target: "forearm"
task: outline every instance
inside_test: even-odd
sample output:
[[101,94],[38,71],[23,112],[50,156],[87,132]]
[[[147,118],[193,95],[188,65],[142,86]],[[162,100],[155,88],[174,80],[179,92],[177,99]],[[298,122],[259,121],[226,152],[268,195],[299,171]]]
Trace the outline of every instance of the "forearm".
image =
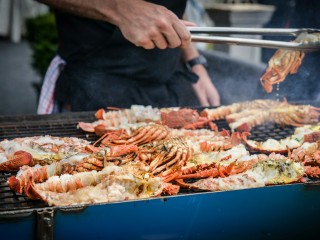
[[[59,9],[76,15],[93,19],[98,20],[106,21],[111,23],[117,25],[119,24],[120,18],[119,12],[123,6],[122,5],[125,0],[89,0],[91,1],[83,0],[36,0],[47,5],[51,7]],[[140,0],[134,0],[137,1],[142,1]]]
[[191,43],[188,47],[182,49],[182,61],[185,62],[190,60],[199,56],[199,53],[197,49],[194,44]]
[[39,1],[55,8],[61,9],[68,12],[93,19],[106,21],[119,27],[124,37],[137,46],[147,49],[151,49],[157,47],[161,49],[180,47],[178,46],[184,47],[190,44],[191,36],[185,25],[190,23],[181,22],[173,12],[163,6],[142,0],[93,0],[89,1],[81,0],[39,0]]

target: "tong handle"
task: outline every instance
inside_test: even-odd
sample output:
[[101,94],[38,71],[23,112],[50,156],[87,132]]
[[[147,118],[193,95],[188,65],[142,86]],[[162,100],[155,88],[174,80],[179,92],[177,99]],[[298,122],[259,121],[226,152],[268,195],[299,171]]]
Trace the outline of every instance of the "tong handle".
[[264,35],[285,36],[297,36],[302,33],[320,33],[320,29],[306,28],[301,28],[297,29],[293,28],[249,28],[227,27],[188,27],[188,31],[189,30],[191,34],[235,34],[256,35]]
[[280,48],[287,49],[305,51],[315,51],[320,50],[320,42],[318,43],[313,43],[287,42],[281,41],[263,40],[257,39],[239,38],[231,37],[209,36],[205,36],[191,35],[192,41],[195,42],[199,42],[214,43],[218,44],[239,45],[257,47],[271,48],[276,49]]

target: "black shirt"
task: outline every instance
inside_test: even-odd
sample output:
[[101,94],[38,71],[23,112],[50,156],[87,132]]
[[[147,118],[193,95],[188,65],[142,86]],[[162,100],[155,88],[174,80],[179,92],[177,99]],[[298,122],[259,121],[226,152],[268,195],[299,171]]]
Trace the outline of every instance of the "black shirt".
[[[112,106],[117,107],[128,107],[133,104],[153,105],[157,107],[198,104],[187,80],[194,80],[198,77],[183,68],[180,60],[181,56],[181,49],[156,49],[148,50],[136,46],[124,38],[118,27],[106,22],[93,20],[57,11],[56,18],[59,35],[59,43],[58,54],[68,62],[57,82],[55,96],[58,101],[71,104],[73,110],[94,110],[100,107]],[[155,0],[150,2],[164,6],[172,11],[181,19],[186,6],[186,0]]]

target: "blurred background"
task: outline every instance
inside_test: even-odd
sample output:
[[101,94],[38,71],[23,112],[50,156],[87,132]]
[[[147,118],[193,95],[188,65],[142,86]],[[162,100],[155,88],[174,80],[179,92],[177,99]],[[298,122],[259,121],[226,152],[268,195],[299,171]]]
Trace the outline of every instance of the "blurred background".
[[[0,0],[0,108],[0,115],[35,114],[40,90],[46,69],[55,53],[57,44],[57,35],[54,17],[49,8],[44,5],[32,0]],[[257,98],[265,98],[286,97],[290,100],[307,100],[319,98],[319,90],[314,84],[319,78],[319,53],[313,53],[306,57],[298,74],[289,76],[287,81],[281,83],[280,88],[277,92],[268,95],[263,92],[259,79],[263,73],[270,58],[276,50],[241,46],[218,45],[198,43],[198,48],[208,57],[210,73],[222,97],[222,104],[228,104],[233,102]],[[190,20],[195,22],[200,26],[245,27],[310,28],[320,28],[320,18],[317,14],[320,7],[320,1],[314,0],[259,0],[255,1],[201,0],[189,0],[187,14]],[[254,38],[261,38],[261,36],[243,36]],[[275,40],[287,40],[279,38],[268,38]]]

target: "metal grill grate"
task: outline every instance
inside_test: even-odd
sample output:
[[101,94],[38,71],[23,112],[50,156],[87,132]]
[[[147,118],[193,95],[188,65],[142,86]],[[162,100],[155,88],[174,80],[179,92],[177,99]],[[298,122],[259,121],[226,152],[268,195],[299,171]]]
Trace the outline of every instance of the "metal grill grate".
[[47,204],[41,201],[37,201],[28,199],[28,198],[23,195],[16,193],[9,188],[6,182],[9,177],[16,174],[16,172],[4,172],[0,173],[0,212],[3,211],[28,209],[33,208],[45,207],[48,205]]
[[78,121],[91,122],[96,120],[93,112],[87,112],[83,113],[81,112],[79,113],[71,113],[48,115],[40,115],[18,116],[0,117],[0,141],[6,139],[11,139],[19,137],[35,136],[40,135],[48,135],[64,137],[77,137],[85,139],[89,141],[96,139],[95,135],[86,133],[76,128]]
[[[0,141],[4,139],[11,139],[19,137],[35,136],[40,135],[48,135],[66,137],[71,137],[71,136],[93,141],[97,140],[97,137],[91,133],[86,133],[76,128],[78,121],[91,122],[95,121],[94,112],[79,112],[77,113],[69,113],[50,115],[8,116],[4,117],[0,117]],[[0,172],[0,214],[2,211],[19,210],[47,207],[47,205],[41,201],[37,201],[31,200],[24,196],[25,195],[18,194],[10,190],[6,182],[9,177],[16,175],[17,172],[13,171],[14,172]],[[295,128],[291,127],[282,127],[271,123],[255,127],[251,132],[253,134],[249,137],[258,141],[262,141],[270,137],[278,140],[286,137],[292,134]],[[224,121],[216,121],[220,131],[223,128],[229,130],[228,124]],[[191,190],[186,193],[192,193]]]

